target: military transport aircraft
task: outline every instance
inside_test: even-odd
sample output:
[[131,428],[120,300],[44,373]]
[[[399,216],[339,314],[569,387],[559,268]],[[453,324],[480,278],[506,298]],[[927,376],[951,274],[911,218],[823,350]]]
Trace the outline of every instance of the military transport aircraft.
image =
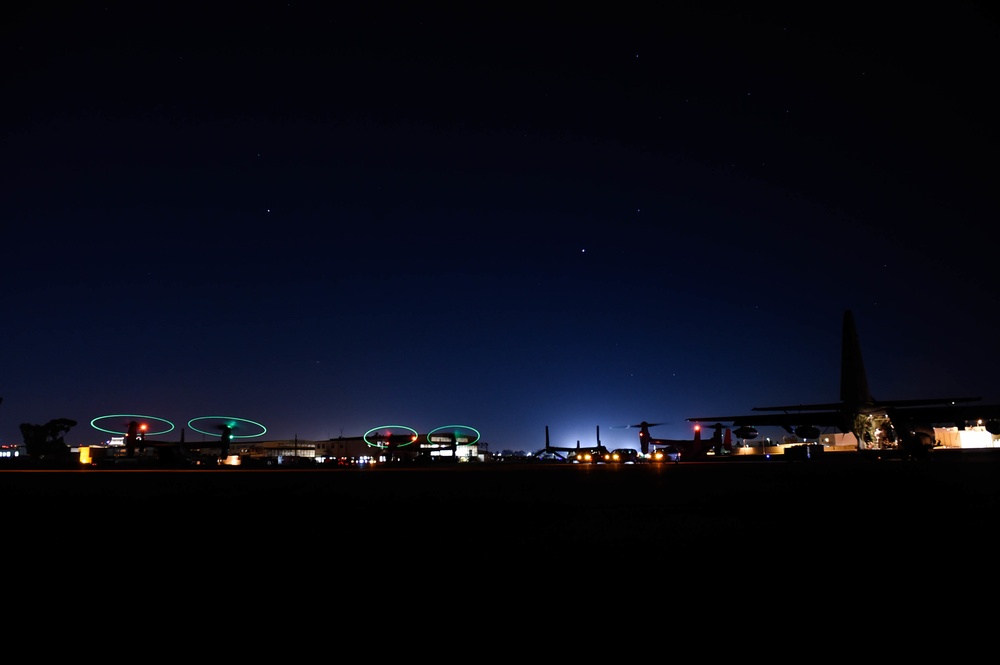
[[833,403],[756,407],[750,410],[761,413],[743,415],[687,418],[689,422],[728,422],[734,426],[733,435],[743,439],[757,438],[756,426],[779,426],[804,440],[818,439],[822,428],[834,428],[843,433],[854,433],[860,449],[871,447],[898,448],[908,456],[921,456],[936,444],[933,426],[954,426],[961,429],[972,423],[983,425],[992,434],[1000,434],[1000,405],[976,405],[981,397],[949,397],[918,399],[876,400],[870,393],[852,310],[846,310],[843,316],[840,391],[840,402]]
[[664,423],[649,423],[644,421],[638,424],[626,426],[626,428],[639,428],[640,449],[643,455],[648,455],[651,449],[674,447],[680,452],[680,459],[685,460],[696,459],[705,455],[710,451],[716,454],[724,454],[731,452],[732,446],[731,431],[720,423],[712,425],[714,432],[711,438],[705,441],[701,437],[701,425],[695,425],[693,439],[687,440],[662,439],[652,438],[648,429]]
[[599,425],[596,429],[596,446],[581,447],[578,440],[575,447],[569,447],[551,446],[549,438],[549,428],[545,426],[545,449],[536,453],[536,457],[550,459],[554,457],[561,458],[571,462],[590,463],[601,463],[610,457],[610,451],[600,443]]

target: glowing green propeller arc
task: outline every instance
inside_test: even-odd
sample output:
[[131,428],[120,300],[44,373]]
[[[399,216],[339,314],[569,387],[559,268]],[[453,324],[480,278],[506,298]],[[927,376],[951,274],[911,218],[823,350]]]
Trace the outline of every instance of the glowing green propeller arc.
[[170,421],[162,418],[152,416],[136,414],[112,414],[94,418],[90,423],[93,428],[99,431],[111,434],[119,434],[123,435],[127,434],[127,430],[119,431],[107,429],[96,424],[101,421],[121,418],[130,421],[156,421],[163,424],[167,428],[159,431],[149,431],[145,432],[145,436],[153,436],[170,432],[175,428],[174,424]]
[[459,431],[465,430],[474,433],[475,437],[472,441],[463,445],[473,445],[479,441],[481,437],[480,432],[471,426],[459,425],[448,425],[439,427],[432,430],[427,434],[428,438],[437,432],[448,431],[454,436],[457,442]]
[[259,433],[246,435],[232,435],[233,439],[253,438],[260,437],[268,431],[263,424],[248,419],[225,416],[205,416],[194,418],[188,421],[187,426],[195,432],[209,436],[217,436],[219,432],[211,432],[200,429],[193,424],[203,421],[215,420],[221,421],[216,427],[228,427],[233,430],[243,426],[240,424],[249,424],[257,427],[261,430]]
[[374,432],[381,430],[402,429],[407,431],[412,435],[410,440],[405,443],[399,444],[398,448],[410,445],[417,437],[418,433],[415,429],[402,425],[382,425],[369,430],[363,435],[363,439],[368,446],[383,449],[387,447],[385,443],[377,441],[371,441],[368,437]]

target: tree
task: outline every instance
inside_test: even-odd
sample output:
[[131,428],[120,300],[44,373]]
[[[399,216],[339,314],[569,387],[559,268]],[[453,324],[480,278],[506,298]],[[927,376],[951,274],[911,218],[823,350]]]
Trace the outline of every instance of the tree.
[[71,429],[77,425],[76,421],[69,419],[62,418],[52,420],[44,425],[35,425],[28,423],[21,423],[20,428],[28,456],[32,458],[41,459],[49,458],[54,459],[63,459],[69,457],[70,449],[64,440],[64,435]]

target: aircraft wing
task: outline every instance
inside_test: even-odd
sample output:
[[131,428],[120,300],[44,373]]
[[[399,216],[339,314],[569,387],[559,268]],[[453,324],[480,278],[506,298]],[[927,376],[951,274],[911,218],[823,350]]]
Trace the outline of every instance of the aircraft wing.
[[753,407],[750,411],[779,411],[783,412],[798,411],[829,411],[843,409],[843,403],[839,403],[815,404],[806,404],[779,406]]
[[[981,397],[945,397],[941,398],[910,399],[894,400],[874,400],[870,403],[862,406],[870,408],[878,408],[924,406],[941,406],[980,401]],[[837,403],[789,405],[777,406],[753,407],[750,411],[775,411],[788,412],[838,410],[843,410],[846,405],[842,402]]]
[[807,438],[817,438],[822,430],[833,428],[842,433],[851,432],[852,423],[845,419],[844,411],[822,410],[793,413],[764,413],[717,417],[690,418],[686,420],[694,422],[730,423],[733,434],[740,438],[757,438],[756,428],[760,426],[773,426],[780,427],[790,434]]
[[926,399],[879,400],[875,400],[875,405],[883,407],[901,407],[924,406],[937,408],[962,403],[962,404],[980,401],[982,397],[946,397],[948,398]]
[[839,426],[843,419],[843,413],[838,411],[809,411],[800,413],[747,414],[743,415],[687,418],[688,422],[718,422],[729,423],[735,427],[744,426],[778,426],[786,428],[802,425],[814,425],[818,427]]
[[982,422],[991,433],[1000,433],[1000,405],[996,404],[984,405],[960,404],[943,406],[903,406],[888,409],[890,418],[895,421],[900,421],[904,420],[915,423],[963,428],[978,421]]

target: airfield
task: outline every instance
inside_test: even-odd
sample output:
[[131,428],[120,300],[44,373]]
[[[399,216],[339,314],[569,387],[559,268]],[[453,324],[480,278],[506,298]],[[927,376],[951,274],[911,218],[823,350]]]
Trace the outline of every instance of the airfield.
[[18,542],[45,549],[71,542],[94,544],[107,553],[156,552],[157,561],[196,555],[201,560],[247,552],[383,563],[419,555],[431,566],[515,556],[527,564],[583,555],[635,561],[677,555],[803,563],[813,561],[877,564],[903,555],[949,561],[987,554],[1000,519],[1000,455],[992,451],[950,451],[920,460],[841,454],[808,460],[748,458],[656,465],[587,465],[531,463],[488,463],[324,469],[0,470],[0,499],[5,507],[5,532]]

